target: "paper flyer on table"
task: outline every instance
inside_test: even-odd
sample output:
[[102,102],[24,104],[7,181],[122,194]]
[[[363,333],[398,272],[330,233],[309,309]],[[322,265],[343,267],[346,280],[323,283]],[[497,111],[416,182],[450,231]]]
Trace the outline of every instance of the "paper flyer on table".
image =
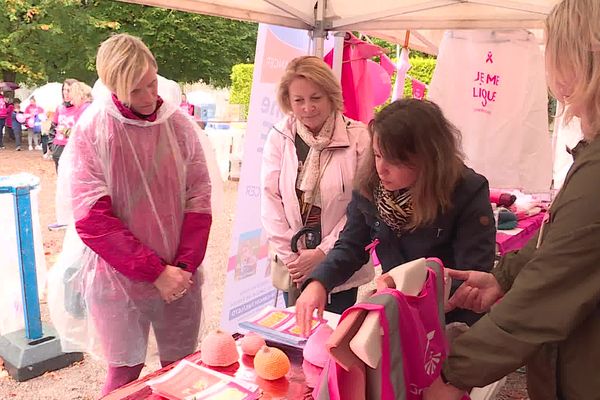
[[170,371],[161,376],[151,380],[148,383],[154,393],[171,400],[203,400],[207,399],[216,400],[254,400],[259,398],[259,386],[246,382],[240,382],[227,375],[212,370],[193,363],[186,360],[183,360]]
[[[287,309],[278,309],[270,306],[265,308],[257,314],[246,321],[240,322],[240,328],[262,334],[266,339],[299,348],[303,348],[307,338],[302,335],[301,331],[296,322],[295,312]],[[327,320],[312,319],[311,334],[321,325],[327,323]]]

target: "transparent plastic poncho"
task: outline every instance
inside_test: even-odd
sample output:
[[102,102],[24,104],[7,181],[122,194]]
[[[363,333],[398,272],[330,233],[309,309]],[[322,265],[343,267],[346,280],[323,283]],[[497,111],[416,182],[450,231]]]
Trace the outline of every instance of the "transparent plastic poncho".
[[174,361],[195,350],[201,315],[202,265],[193,276],[194,283],[183,298],[170,304],[164,303],[153,283],[132,280],[121,274],[82,242],[75,229],[74,222],[86,216],[96,201],[107,194],[112,199],[112,211],[138,239],[169,263],[175,259],[185,212],[211,213],[211,180],[213,202],[219,202],[222,185],[210,144],[202,131],[192,119],[179,110],[178,104],[166,100],[159,109],[155,121],[130,120],[122,116],[108,95],[99,95],[77,122],[60,161],[57,200],[63,205],[64,219],[69,223],[61,252],[48,277],[48,301],[52,321],[59,334],[64,352],[85,351],[115,366],[132,366],[145,362],[149,325],[154,331],[162,360]]

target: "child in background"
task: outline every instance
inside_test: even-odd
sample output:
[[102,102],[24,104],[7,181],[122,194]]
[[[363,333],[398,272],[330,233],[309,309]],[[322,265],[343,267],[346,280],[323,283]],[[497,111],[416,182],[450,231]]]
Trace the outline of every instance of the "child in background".
[[5,131],[5,135],[9,137],[14,140],[15,138],[12,128],[12,115],[14,108],[13,100],[11,99],[7,99],[6,102],[6,110]]
[[49,133],[51,128],[54,112],[48,111],[46,114],[47,118],[42,122],[41,127],[41,141],[43,157],[45,159],[51,159],[51,153],[48,145],[49,139]]
[[12,129],[15,139],[16,151],[21,151],[21,144],[22,126],[20,121],[23,121],[25,117],[20,108],[20,99],[15,99],[13,107],[12,116],[11,114]]
[[8,103],[2,92],[0,90],[0,150],[5,148],[3,144],[4,129],[8,114],[8,109],[7,111]]
[[30,99],[30,103],[25,110],[25,114],[27,115],[28,139],[29,149],[30,151],[34,149],[33,145],[35,142],[35,150],[41,150],[42,148],[40,145],[41,125],[42,121],[41,120],[45,117],[44,113],[44,109],[36,104],[36,99],[32,96]]

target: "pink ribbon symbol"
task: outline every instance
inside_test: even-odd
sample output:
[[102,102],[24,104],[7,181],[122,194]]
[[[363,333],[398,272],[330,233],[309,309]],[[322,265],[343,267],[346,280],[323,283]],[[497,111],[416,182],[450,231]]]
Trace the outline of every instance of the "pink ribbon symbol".
[[493,63],[492,54],[492,53],[490,50],[487,55],[486,63]]
[[376,238],[370,244],[365,247],[365,251],[369,252],[370,256],[371,254],[372,260],[374,265],[380,265],[380,262],[377,256],[376,252],[376,248],[377,246],[380,242],[380,240]]

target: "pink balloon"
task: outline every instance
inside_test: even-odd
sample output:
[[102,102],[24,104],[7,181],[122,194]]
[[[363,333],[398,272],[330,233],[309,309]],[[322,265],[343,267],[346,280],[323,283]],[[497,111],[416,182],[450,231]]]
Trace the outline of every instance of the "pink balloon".
[[382,66],[375,62],[367,59],[366,68],[366,73],[369,77],[373,94],[374,107],[387,101],[391,94],[392,88],[390,75],[388,73]]
[[23,113],[17,113],[16,115],[16,119],[19,123],[24,124],[27,118]]
[[29,117],[31,118],[28,118],[26,123],[28,128],[33,128],[35,123],[35,118],[33,117]]

